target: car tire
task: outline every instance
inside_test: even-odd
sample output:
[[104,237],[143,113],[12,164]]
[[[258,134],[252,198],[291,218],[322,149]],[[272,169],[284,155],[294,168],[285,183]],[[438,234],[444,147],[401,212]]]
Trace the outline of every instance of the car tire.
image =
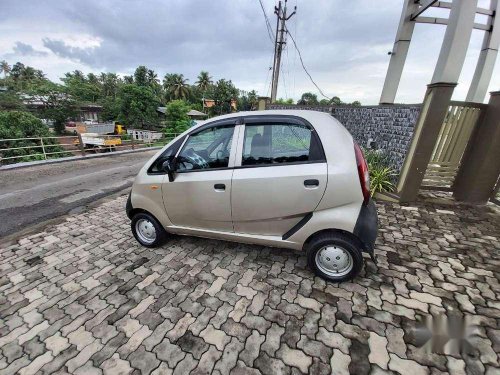
[[149,248],[153,248],[158,247],[162,245],[166,242],[167,238],[167,233],[163,227],[158,221],[155,217],[148,213],[144,212],[136,213],[132,218],[131,223],[131,229],[134,236],[139,243],[144,246]]
[[352,237],[342,233],[328,232],[330,233],[322,233],[313,238],[307,246],[306,254],[309,267],[313,270],[316,275],[328,281],[339,282],[350,280],[354,278],[361,270],[363,265],[363,258],[361,249],[358,241]]

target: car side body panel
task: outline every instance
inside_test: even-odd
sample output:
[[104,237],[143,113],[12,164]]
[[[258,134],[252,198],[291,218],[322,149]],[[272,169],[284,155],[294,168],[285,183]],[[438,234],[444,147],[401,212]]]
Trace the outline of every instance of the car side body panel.
[[[232,201],[232,215],[235,232],[281,236],[309,213],[314,211],[320,202],[327,186],[327,167],[325,162],[318,163],[234,169],[233,178]],[[318,186],[305,187],[304,180],[313,179],[318,180]]]

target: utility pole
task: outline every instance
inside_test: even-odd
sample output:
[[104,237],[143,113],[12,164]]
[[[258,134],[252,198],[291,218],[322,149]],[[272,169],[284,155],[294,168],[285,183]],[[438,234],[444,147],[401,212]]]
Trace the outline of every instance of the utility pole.
[[290,19],[296,12],[296,6],[293,12],[287,18],[287,0],[284,0],[284,7],[282,7],[282,1],[279,1],[277,8],[275,5],[275,13],[277,16],[276,35],[273,68],[272,80],[271,99],[272,103],[276,101],[278,81],[279,81],[279,73],[281,61],[281,57],[283,46],[286,42],[284,36],[286,29],[286,21]]

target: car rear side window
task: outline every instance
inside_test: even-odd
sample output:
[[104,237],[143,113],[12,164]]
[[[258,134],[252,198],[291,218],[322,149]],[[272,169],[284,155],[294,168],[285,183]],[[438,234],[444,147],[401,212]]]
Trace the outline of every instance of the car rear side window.
[[312,129],[304,125],[281,123],[275,124],[245,124],[245,133],[242,162],[243,166],[280,164],[293,163],[299,163],[320,160],[318,153],[314,150],[317,148],[317,138],[314,134]]

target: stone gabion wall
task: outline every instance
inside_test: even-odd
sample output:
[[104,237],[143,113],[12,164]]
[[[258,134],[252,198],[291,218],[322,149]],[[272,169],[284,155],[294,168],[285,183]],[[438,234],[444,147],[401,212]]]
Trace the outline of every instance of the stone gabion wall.
[[385,152],[392,167],[398,172],[400,171],[410,144],[413,135],[414,127],[417,121],[421,107],[420,105],[394,105],[392,106],[354,107],[334,107],[331,114],[341,122],[351,133],[356,141],[362,146],[366,147],[369,140],[371,139],[376,142],[377,148]]
[[266,109],[291,109],[314,110],[330,113],[344,125],[350,132],[359,145],[366,147],[370,139],[376,142],[378,148],[387,154],[390,165],[399,173],[403,163],[411,141],[415,125],[421,110],[421,105],[390,105],[368,106],[311,106],[277,105],[272,105],[266,106]]

